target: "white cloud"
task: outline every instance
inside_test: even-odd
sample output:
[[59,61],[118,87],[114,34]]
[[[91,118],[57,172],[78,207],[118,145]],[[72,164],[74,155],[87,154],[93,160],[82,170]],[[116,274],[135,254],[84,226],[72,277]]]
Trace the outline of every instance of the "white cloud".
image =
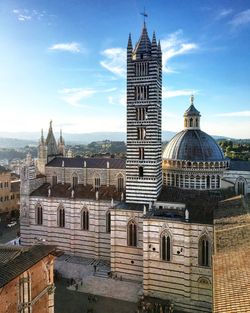
[[185,89],[178,89],[176,90],[168,89],[165,87],[163,87],[162,90],[162,98],[164,99],[176,97],[185,96],[189,96],[193,94],[197,94],[198,92],[197,90]]
[[218,20],[225,18],[234,12],[233,11],[230,7],[229,9],[223,9],[219,11],[216,17],[217,21]]
[[228,23],[230,24],[235,28],[249,24],[250,24],[250,9],[245,10],[235,15],[231,21]]
[[250,111],[241,111],[237,112],[233,112],[223,113],[216,114],[216,116],[225,117],[250,117]]
[[65,102],[75,107],[83,107],[83,105],[81,103],[82,100],[90,97],[96,93],[97,91],[91,88],[66,88],[58,92],[63,95],[62,98]]
[[44,17],[46,16],[48,17],[52,17],[52,15],[48,15],[46,11],[45,10],[41,11],[25,9],[15,9],[11,12],[13,12],[19,21],[23,22],[33,20],[33,19],[40,20]]
[[169,73],[174,72],[174,70],[170,68],[168,62],[169,64],[170,58],[171,59],[177,56],[187,54],[193,52],[199,48],[198,44],[193,42],[189,42],[185,39],[183,38],[183,34],[182,30],[179,30],[175,32],[170,34],[169,35],[169,36],[161,41],[162,55],[163,70],[164,72]]
[[117,89],[115,88],[103,89],[83,88],[65,88],[59,91],[60,92],[58,93],[62,95],[62,100],[63,100],[70,105],[76,107],[85,107],[87,106],[81,102],[85,99],[91,98],[94,94],[101,93],[109,93],[113,92]]
[[99,63],[106,69],[116,75],[121,77],[125,77],[126,73],[126,49],[120,48],[111,48],[104,50],[101,54],[106,58]]
[[68,52],[77,53],[84,51],[83,50],[80,45],[80,44],[76,42],[72,42],[70,43],[60,43],[54,44],[48,48],[50,49],[48,50],[57,51],[64,51]]

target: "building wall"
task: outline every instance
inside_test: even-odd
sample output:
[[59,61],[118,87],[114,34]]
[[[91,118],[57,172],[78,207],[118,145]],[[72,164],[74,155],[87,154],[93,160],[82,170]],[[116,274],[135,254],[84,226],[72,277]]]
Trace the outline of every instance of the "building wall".
[[[113,209],[111,212],[111,271],[121,277],[133,280],[142,281],[143,277],[143,237],[142,218],[143,212],[129,210]],[[137,247],[132,247],[128,246],[127,227],[129,221],[134,220],[138,226]]]
[[[110,260],[110,233],[107,233],[106,226],[106,216],[109,211],[111,203],[110,201],[82,200],[61,198],[45,197],[29,197],[29,207],[28,222],[21,224],[21,236],[22,244],[27,245],[33,245],[37,240],[47,242],[45,243],[55,245],[60,249],[66,253],[86,257],[92,257]],[[81,226],[81,212],[84,207],[89,211],[89,230],[83,230]],[[65,210],[65,227],[58,227],[58,209],[61,205]],[[36,216],[36,208],[39,203],[43,209],[43,225],[37,225]]]
[[[198,259],[198,242],[201,235],[206,234],[210,237],[212,243],[213,233],[213,227],[197,224],[159,219],[144,219],[143,224],[143,286],[145,295],[167,299],[174,301],[176,307],[186,312],[211,312],[212,294],[211,284],[212,280],[211,268],[199,266]],[[165,261],[161,259],[160,252],[160,239],[162,231],[166,231],[170,235],[172,243],[171,256],[170,261]],[[181,252],[178,255],[177,251]]]
[[118,175],[122,175],[124,179],[124,188],[126,181],[125,169],[121,169],[99,168],[79,168],[57,167],[48,167],[47,165],[46,170],[47,183],[48,182],[52,185],[52,176],[57,176],[58,183],[72,183],[72,178],[75,173],[78,177],[78,183],[85,185],[89,184],[90,185],[94,185],[95,177],[100,177],[100,181],[101,185],[107,185],[105,186],[113,185],[118,186]]
[[[23,285],[25,292],[24,296],[26,300],[30,299],[30,301],[34,300],[34,304],[32,304],[32,312],[41,313],[54,313],[54,285],[53,276],[54,258],[51,254],[31,267],[26,271],[19,276],[14,279],[0,289],[1,298],[0,313],[14,313],[19,312],[18,307],[21,303],[20,292]],[[31,291],[28,296],[28,283],[27,279],[28,275],[30,278],[30,283],[29,283]]]
[[232,170],[228,170],[224,172],[223,179],[225,179],[227,181],[231,182],[235,185],[236,191],[236,193],[238,193],[237,186],[237,182],[239,178],[243,178],[245,182],[245,194],[250,193],[250,171],[240,171]]
[[11,181],[11,173],[9,172],[0,173],[0,213],[5,212],[10,212],[14,210],[18,210],[19,209],[19,205],[20,193],[19,191],[13,192],[12,193],[11,186],[12,182]]

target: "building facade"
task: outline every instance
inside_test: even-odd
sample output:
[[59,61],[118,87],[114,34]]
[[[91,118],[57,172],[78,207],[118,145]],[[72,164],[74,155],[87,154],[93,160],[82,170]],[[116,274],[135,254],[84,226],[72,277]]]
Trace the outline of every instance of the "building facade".
[[[45,143],[42,135],[40,143],[38,172],[32,160],[28,158],[21,176],[21,240],[24,245],[32,245],[37,237],[49,244],[55,245],[66,253],[84,257],[99,258],[110,261],[112,273],[120,277],[141,282],[145,296],[154,297],[174,301],[177,309],[187,312],[211,312],[212,296],[212,282],[211,259],[213,251],[213,213],[220,201],[235,193],[232,183],[223,186],[223,178],[230,165],[215,141],[208,135],[200,130],[200,113],[195,109],[192,97],[190,106],[184,115],[184,130],[173,138],[163,152],[163,161],[161,155],[161,92],[162,88],[161,71],[161,49],[154,33],[151,41],[144,23],[140,37],[134,49],[130,35],[127,48],[127,160],[111,158],[69,158],[59,155],[51,126],[46,142],[53,142],[44,149]],[[48,153],[48,146],[52,152]]]
[[0,167],[0,213],[10,213],[12,212],[19,211],[20,199],[20,181],[15,179],[14,181],[11,172],[5,168],[1,166]]

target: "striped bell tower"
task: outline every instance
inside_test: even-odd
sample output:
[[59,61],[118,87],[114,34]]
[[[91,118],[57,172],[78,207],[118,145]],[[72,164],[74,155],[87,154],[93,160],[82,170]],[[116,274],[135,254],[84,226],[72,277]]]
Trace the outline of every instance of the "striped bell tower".
[[147,203],[156,201],[161,189],[162,183],[161,152],[161,113],[162,91],[162,56],[160,43],[157,44],[155,33],[153,33],[152,42],[149,38],[145,22],[138,42],[133,48],[130,34],[129,36],[127,50],[127,151],[126,174],[126,203]]

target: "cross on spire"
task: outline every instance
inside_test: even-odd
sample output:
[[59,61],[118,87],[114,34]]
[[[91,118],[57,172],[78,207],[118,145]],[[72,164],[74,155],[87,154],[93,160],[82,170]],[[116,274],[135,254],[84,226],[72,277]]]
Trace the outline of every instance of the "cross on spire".
[[145,6],[144,8],[144,12],[140,13],[143,17],[144,21],[144,25],[145,23],[145,18],[149,16],[148,15],[145,10]]

